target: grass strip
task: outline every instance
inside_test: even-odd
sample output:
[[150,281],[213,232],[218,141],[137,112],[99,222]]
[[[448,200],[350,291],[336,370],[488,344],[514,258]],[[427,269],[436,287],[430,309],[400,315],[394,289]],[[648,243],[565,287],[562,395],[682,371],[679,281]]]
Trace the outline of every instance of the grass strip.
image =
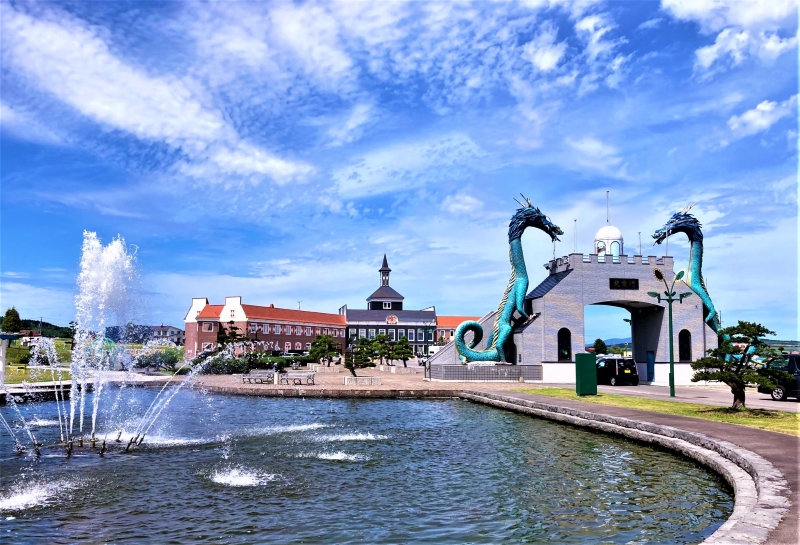
[[727,408],[673,401],[666,401],[639,397],[600,393],[596,396],[577,396],[574,389],[545,387],[541,388],[515,389],[512,391],[524,393],[612,406],[642,410],[666,414],[698,418],[720,422],[742,425],[796,436],[800,436],[800,413],[759,409],[746,409],[738,410]]
[[[39,368],[31,370],[26,366],[15,366],[11,365],[5,367],[5,384],[19,384],[23,382],[33,383],[38,382],[46,382],[53,381],[53,376],[50,370]],[[61,374],[61,378],[62,382],[67,382],[71,381],[71,373],[65,368]],[[56,382],[60,375],[56,372],[55,377]]]

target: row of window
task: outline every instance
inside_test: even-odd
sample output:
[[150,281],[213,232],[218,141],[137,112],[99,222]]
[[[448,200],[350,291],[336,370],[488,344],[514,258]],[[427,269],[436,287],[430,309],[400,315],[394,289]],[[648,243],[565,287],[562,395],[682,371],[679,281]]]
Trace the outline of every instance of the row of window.
[[[310,350],[311,346],[311,343],[305,343],[305,347],[303,347],[303,343],[295,342],[294,345],[294,350]],[[202,350],[204,351],[213,349],[215,343],[205,342],[207,343],[202,343]],[[287,352],[292,350],[292,343],[288,341],[284,343],[284,351]],[[268,348],[278,350],[280,349],[280,345],[277,343],[269,343]]]
[[439,339],[447,338],[448,339],[452,339],[454,336],[455,330],[453,329],[448,330],[444,329],[439,329],[438,331]]
[[[406,329],[388,329],[388,335],[389,341],[393,342],[403,337],[407,337],[408,341],[414,342],[412,341],[425,342],[425,331],[421,329],[417,330],[409,329],[406,333]],[[372,340],[376,337],[376,333],[382,335],[387,335],[387,329],[358,329],[358,338],[368,338]],[[433,338],[434,332],[430,329],[427,333],[428,341],[433,343]],[[354,330],[350,332],[351,337],[355,337],[356,335]]]
[[[330,335],[334,337],[344,337],[344,330],[327,328],[296,326],[276,324],[249,324],[249,332],[254,334],[260,332],[266,334],[307,335],[305,336],[320,335]],[[214,322],[203,322],[202,331],[207,332],[214,332]]]

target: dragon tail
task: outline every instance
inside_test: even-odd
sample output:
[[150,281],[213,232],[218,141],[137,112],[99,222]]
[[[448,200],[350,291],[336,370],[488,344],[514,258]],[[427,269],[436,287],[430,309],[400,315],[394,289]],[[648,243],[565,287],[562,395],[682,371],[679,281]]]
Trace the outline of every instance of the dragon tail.
[[[458,354],[466,361],[496,361],[498,356],[496,348],[490,345],[486,350],[474,350],[483,337],[483,328],[477,321],[467,321],[462,323],[457,327],[454,340]],[[465,337],[470,330],[473,334],[473,340],[467,343]],[[490,340],[495,336],[492,333]]]

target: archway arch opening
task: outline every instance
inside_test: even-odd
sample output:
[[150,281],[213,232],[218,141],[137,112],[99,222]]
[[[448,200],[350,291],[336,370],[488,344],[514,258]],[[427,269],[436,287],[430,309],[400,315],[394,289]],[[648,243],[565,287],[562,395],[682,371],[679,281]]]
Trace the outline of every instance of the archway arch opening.
[[679,355],[679,362],[692,362],[692,345],[691,332],[686,329],[682,329],[679,333],[678,337]]
[[570,330],[566,328],[561,328],[558,332],[558,336],[557,340],[558,346],[558,362],[572,362],[572,336]]

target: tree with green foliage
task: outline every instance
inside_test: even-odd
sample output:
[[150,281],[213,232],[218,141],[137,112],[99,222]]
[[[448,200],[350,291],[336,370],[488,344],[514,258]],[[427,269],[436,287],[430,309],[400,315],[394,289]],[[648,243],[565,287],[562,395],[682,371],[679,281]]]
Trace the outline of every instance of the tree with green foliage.
[[602,339],[598,338],[594,341],[593,348],[594,346],[594,353],[599,355],[600,354],[607,354],[608,349],[606,343]]
[[721,329],[719,333],[719,347],[708,351],[709,355],[699,359],[691,364],[694,374],[691,380],[695,382],[702,381],[718,381],[728,385],[734,397],[731,409],[745,409],[745,394],[747,385],[757,385],[772,389],[776,387],[776,381],[782,378],[789,378],[787,373],[762,369],[763,365],[782,356],[780,352],[767,345],[761,338],[776,333],[759,324],[740,320],[737,325]]
[[314,361],[323,363],[327,362],[327,366],[329,367],[333,358],[339,354],[339,344],[335,341],[331,335],[317,335],[311,344],[309,355]]
[[[384,359],[388,360],[391,355],[391,347],[388,336],[384,334],[377,334],[372,342],[373,353],[379,358],[381,366],[384,364]],[[388,361],[388,365],[392,365],[390,361]]]
[[407,367],[407,361],[413,357],[413,350],[407,338],[403,335],[393,348],[393,357],[402,361],[404,366]]
[[164,347],[166,348],[156,349],[147,354],[140,355],[137,359],[136,367],[142,368],[151,367],[157,370],[163,370],[171,372],[175,372],[183,358],[183,350],[176,347]]
[[374,353],[373,342],[367,338],[360,338],[355,346],[346,354],[344,366],[351,372],[353,376],[356,376],[356,369],[376,366],[373,360]]
[[242,329],[234,325],[234,321],[230,320],[227,327],[220,327],[217,337],[217,341],[220,346],[224,346],[224,345],[247,341],[248,337],[241,333]]
[[18,333],[22,327],[20,316],[17,310],[13,306],[7,310],[2,320],[2,324],[0,326],[3,332],[10,333]]

